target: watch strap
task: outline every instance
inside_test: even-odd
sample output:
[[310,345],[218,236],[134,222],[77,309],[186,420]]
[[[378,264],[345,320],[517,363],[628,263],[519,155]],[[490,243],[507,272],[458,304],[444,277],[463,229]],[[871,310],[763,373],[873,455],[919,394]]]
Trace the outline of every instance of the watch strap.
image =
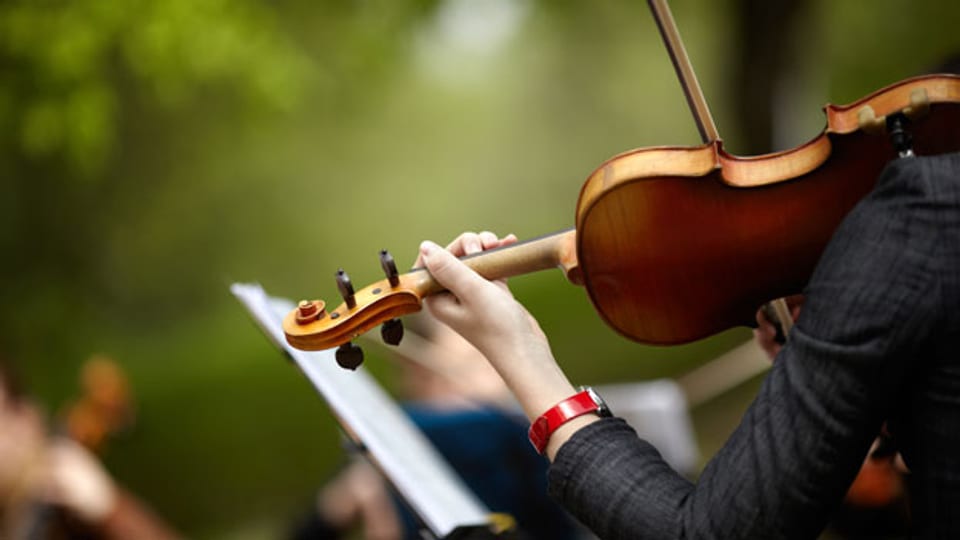
[[580,416],[591,413],[596,413],[602,416],[609,416],[609,412],[605,405],[592,389],[585,388],[576,394],[558,403],[539,416],[531,425],[528,434],[531,443],[539,454],[543,454],[551,436],[559,427],[571,420]]

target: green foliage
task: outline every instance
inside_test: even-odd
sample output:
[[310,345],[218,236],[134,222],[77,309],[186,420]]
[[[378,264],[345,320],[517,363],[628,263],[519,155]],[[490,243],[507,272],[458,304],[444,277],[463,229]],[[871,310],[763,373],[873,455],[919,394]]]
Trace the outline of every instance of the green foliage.
[[260,2],[241,0],[144,0],[125,2],[106,0],[21,2],[0,3],[0,56],[10,75],[0,81],[0,125],[12,140],[6,142],[33,159],[59,158],[85,177],[101,173],[117,141],[127,83],[160,106],[178,106],[204,92],[235,94],[251,105],[291,110],[303,97],[310,68],[304,53],[281,30],[275,11]]

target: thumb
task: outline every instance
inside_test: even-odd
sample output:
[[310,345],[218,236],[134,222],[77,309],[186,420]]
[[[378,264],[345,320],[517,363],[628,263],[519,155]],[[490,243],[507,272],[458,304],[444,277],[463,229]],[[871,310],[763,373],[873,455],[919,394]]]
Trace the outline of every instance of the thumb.
[[446,250],[431,241],[424,241],[420,247],[420,257],[426,269],[439,284],[452,293],[461,301],[468,302],[479,294],[483,286],[490,283],[483,278]]

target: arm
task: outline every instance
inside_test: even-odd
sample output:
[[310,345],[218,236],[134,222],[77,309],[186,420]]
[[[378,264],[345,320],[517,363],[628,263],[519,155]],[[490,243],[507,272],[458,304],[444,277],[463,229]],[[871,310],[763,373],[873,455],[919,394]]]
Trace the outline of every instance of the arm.
[[[501,240],[490,232],[463,234],[444,250],[432,242],[423,242],[417,264],[423,264],[437,280],[451,292],[428,297],[425,302],[431,313],[466,338],[486,357],[511,389],[531,421],[558,402],[577,392],[555,361],[546,338],[536,321],[512,296],[504,282],[490,282],[465,267],[456,257],[498,247],[515,241],[515,237],[509,236]],[[546,453],[551,459],[563,442],[579,428],[597,420],[593,415],[575,418],[557,430],[550,439]]]
[[[757,397],[729,441],[708,466],[696,485],[689,484],[668,468],[649,444],[637,438],[627,426],[614,419],[569,425],[552,439],[547,453],[554,462],[551,472],[551,492],[596,532],[606,538],[813,537],[821,529],[857,471],[872,440],[899,393],[906,369],[903,352],[926,337],[936,286],[932,265],[937,228],[931,213],[912,212],[925,198],[913,163],[903,162],[888,168],[875,191],[845,221],[828,248],[810,284],[803,313]],[[532,418],[573,391],[555,363],[541,332],[506,291],[473,275],[454,259],[427,243],[422,250],[428,270],[453,293],[430,303],[432,312],[477,345],[502,375]]]

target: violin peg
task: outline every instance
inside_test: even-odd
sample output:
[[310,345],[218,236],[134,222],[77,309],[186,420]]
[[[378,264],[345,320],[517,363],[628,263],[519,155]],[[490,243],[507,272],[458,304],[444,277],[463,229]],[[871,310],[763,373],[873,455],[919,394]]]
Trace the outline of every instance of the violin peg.
[[324,309],[326,304],[322,301],[318,300],[309,301],[305,300],[301,300],[298,304],[296,315],[296,322],[301,325],[305,325],[324,317],[326,313]]
[[396,346],[399,345],[402,340],[404,333],[404,328],[401,320],[395,318],[385,322],[381,328],[381,336],[384,342],[390,345]]
[[362,349],[351,342],[349,342],[340,346],[335,353],[336,360],[339,366],[342,368],[354,371],[362,364],[364,357]]
[[379,256],[382,268],[391,286],[396,288],[399,284],[399,276],[394,259],[390,253],[385,249],[380,251]]
[[356,305],[352,283],[349,277],[343,269],[338,269],[336,276],[337,285],[340,293],[349,309],[353,309]]

